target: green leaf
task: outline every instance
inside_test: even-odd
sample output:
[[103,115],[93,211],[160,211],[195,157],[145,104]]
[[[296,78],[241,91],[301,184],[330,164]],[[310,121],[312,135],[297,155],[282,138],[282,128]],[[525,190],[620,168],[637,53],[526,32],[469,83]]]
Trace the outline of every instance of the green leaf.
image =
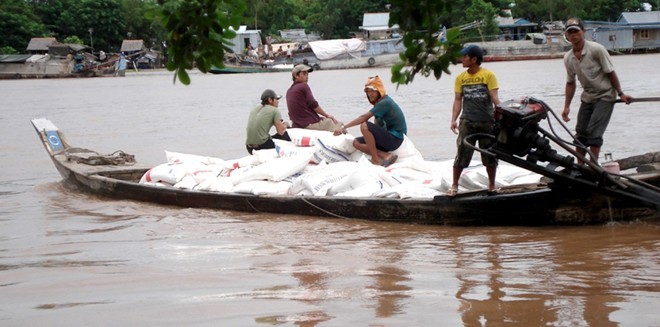
[[189,85],[191,81],[190,82],[190,78],[186,70],[184,69],[179,68],[177,71],[177,74],[179,79],[181,83],[185,85]]

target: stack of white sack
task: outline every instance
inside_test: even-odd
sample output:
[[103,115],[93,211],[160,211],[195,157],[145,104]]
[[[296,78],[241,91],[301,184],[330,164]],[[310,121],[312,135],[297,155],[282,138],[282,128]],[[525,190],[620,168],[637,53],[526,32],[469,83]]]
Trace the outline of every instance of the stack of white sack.
[[[352,144],[354,137],[349,134],[336,136],[329,132],[300,129],[288,129],[292,142],[275,140],[276,149],[253,151],[252,155],[232,160],[166,151],[167,162],[148,170],[139,183],[201,191],[223,192],[265,195],[331,196],[356,197],[429,198],[444,194],[451,185],[453,160],[439,161],[426,161],[407,136],[400,148],[393,152],[398,155],[397,162],[387,167],[372,165],[368,156],[355,149]],[[541,175],[501,162],[498,168],[496,183],[498,187],[539,182]],[[488,188],[488,180],[485,167],[478,161],[472,161],[470,166],[464,170],[459,182],[461,192]]]

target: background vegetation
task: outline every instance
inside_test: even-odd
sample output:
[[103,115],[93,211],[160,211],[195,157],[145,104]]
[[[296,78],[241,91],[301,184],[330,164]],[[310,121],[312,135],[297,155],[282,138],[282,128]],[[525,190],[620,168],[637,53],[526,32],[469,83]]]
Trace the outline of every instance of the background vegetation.
[[[144,15],[170,2],[191,3],[214,2],[201,0],[160,1],[156,0],[1,0],[0,5],[0,49],[23,53],[31,37],[54,37],[61,41],[68,37],[75,36],[87,45],[93,44],[96,51],[101,50],[108,52],[118,51],[123,39],[143,39],[149,47],[160,48],[167,37],[166,29],[152,16]],[[366,12],[384,12],[391,9],[397,1],[377,0],[241,0],[245,7],[240,19],[240,24],[263,30],[261,34],[279,37],[279,29],[304,29],[308,32],[317,32],[324,38],[348,38],[351,32],[357,32],[362,22],[362,15]],[[467,31],[463,37],[474,37],[478,35],[495,35],[497,30],[493,18],[504,8],[512,9],[514,17],[523,17],[533,22],[564,20],[570,16],[578,16],[588,20],[616,20],[622,11],[640,11],[641,0],[586,0],[577,2],[570,0],[451,0],[453,1],[437,1],[442,4],[443,10],[433,13],[440,24],[449,27],[459,26],[477,20],[483,20],[482,30]],[[423,4],[427,1],[409,1],[411,5]]]
[[[168,52],[167,68],[184,84],[190,83],[187,71],[195,65],[201,71],[208,72],[212,66],[223,66],[224,46],[235,35],[231,28],[246,24],[249,29],[260,29],[264,38],[267,34],[277,40],[281,29],[304,29],[307,33],[316,32],[326,39],[350,37],[350,32],[358,32],[365,12],[390,12],[390,24],[400,24],[406,49],[402,56],[402,62],[392,68],[392,80],[398,83],[410,83],[417,74],[439,78],[456,59],[456,55],[463,42],[478,40],[488,41],[495,38],[498,31],[496,16],[505,14],[504,9],[510,9],[514,18],[521,17],[533,22],[563,20],[575,16],[587,20],[615,21],[623,11],[643,11],[643,3],[638,0],[585,0],[578,2],[570,0],[351,0],[1,0],[0,5],[0,54],[24,52],[31,37],[55,37],[58,41],[72,40],[92,46],[95,51],[118,52],[123,39],[143,39],[147,47]],[[461,30],[461,26],[475,22],[481,22],[477,28]],[[440,39],[438,32],[448,27],[446,35]],[[651,0],[651,4],[658,8],[660,0]]]

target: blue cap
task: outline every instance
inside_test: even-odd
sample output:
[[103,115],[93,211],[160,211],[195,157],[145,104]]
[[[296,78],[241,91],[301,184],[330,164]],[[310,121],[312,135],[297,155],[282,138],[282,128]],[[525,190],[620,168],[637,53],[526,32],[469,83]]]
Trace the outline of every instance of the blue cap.
[[483,52],[482,48],[476,45],[468,45],[459,52],[460,55],[466,55],[466,54],[471,57],[477,57],[479,62],[483,61],[484,52]]

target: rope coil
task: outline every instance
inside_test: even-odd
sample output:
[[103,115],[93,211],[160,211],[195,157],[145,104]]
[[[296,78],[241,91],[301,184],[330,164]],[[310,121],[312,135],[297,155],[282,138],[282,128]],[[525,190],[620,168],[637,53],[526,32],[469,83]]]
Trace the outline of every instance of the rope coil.
[[120,150],[118,150],[110,154],[103,155],[91,150],[80,148],[70,148],[63,151],[68,161],[90,165],[135,165],[135,155],[128,154]]

